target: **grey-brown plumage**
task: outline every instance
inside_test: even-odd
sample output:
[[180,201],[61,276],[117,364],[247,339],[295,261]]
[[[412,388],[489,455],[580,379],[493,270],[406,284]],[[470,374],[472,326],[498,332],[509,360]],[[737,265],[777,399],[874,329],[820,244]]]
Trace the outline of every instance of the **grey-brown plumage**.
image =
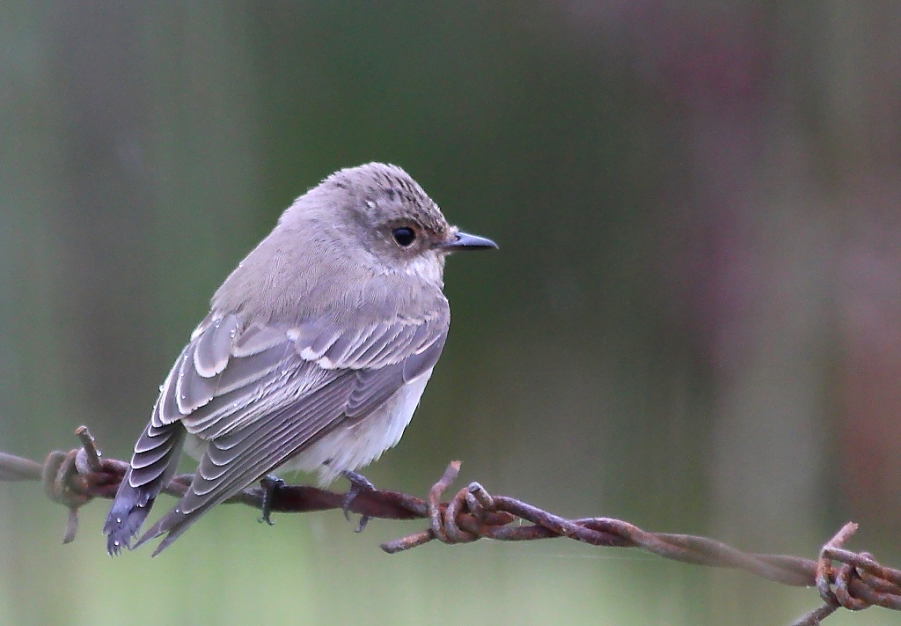
[[407,173],[396,166],[374,163],[338,171],[295,201],[283,214],[274,230],[244,259],[213,296],[210,314],[200,323],[166,379],[150,420],[139,440],[104,527],[109,552],[116,555],[138,532],[162,487],[171,479],[183,446],[200,460],[188,493],[138,540],[134,547],[166,533],[154,555],[169,545],[206,511],[279,467],[315,471],[324,485],[342,472],[363,466],[397,443],[412,414],[443,348],[450,320],[448,303],[442,292],[444,255],[455,250],[497,247],[488,240],[462,233],[447,223],[437,206]]

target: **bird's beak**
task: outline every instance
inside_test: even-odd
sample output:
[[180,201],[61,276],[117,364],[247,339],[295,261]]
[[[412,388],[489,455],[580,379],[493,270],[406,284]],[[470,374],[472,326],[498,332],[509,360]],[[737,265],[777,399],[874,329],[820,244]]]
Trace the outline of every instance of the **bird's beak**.
[[461,232],[457,232],[450,240],[442,243],[437,246],[441,251],[452,252],[460,250],[470,250],[497,249],[498,245],[491,240],[486,238]]

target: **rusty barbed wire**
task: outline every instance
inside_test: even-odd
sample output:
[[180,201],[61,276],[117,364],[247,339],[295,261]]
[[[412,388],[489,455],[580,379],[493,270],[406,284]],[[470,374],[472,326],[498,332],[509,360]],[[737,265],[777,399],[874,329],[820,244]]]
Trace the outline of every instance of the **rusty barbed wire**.
[[[793,626],[815,626],[840,608],[857,611],[874,606],[901,611],[901,570],[885,567],[867,552],[854,553],[842,547],[858,529],[855,523],[847,523],[822,548],[816,560],[786,555],[746,553],[714,539],[681,534],[651,533],[622,520],[600,517],[569,520],[507,496],[493,496],[477,482],[459,490],[449,502],[440,499],[459,474],[460,461],[451,462],[425,500],[408,494],[377,489],[359,489],[349,502],[347,494],[301,485],[286,485],[276,489],[271,511],[298,513],[337,509],[362,515],[362,519],[428,520],[428,528],[380,545],[390,555],[436,540],[447,544],[468,543],[484,538],[505,541],[525,541],[562,537],[601,547],[639,548],[661,557],[695,565],[739,569],[780,584],[816,588],[824,604],[793,622]],[[76,537],[79,508],[96,498],[112,499],[128,466],[127,462],[103,458],[85,425],[75,430],[82,446],[67,452],[53,451],[40,463],[0,451],[0,481],[41,481],[47,498],[68,508],[68,515],[63,540],[67,544]],[[226,501],[261,508],[263,501],[263,488],[254,486]],[[194,475],[185,474],[174,477],[163,492],[176,497],[183,496]]]

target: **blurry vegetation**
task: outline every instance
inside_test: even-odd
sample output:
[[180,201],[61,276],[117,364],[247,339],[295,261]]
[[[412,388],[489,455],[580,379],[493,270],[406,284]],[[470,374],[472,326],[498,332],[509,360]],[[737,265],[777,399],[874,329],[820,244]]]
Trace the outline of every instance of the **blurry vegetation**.
[[[455,318],[446,352],[404,441],[366,472],[380,486],[424,492],[451,458],[463,459],[463,477],[565,514],[624,516],[649,529],[710,534],[749,549],[809,554],[847,518],[862,523],[858,540],[897,565],[901,506],[901,393],[901,159],[899,155],[901,24],[894,2],[665,2],[335,3],[34,3],[12,0],[0,9],[0,449],[37,458],[50,447],[71,447],[73,427],[86,422],[107,454],[124,458],[147,418],[161,380],[223,278],[295,197],[337,168],[381,159],[405,166],[456,224],[499,241],[501,253],[450,260],[445,282]],[[398,530],[377,525],[356,536],[339,515],[284,517],[273,530],[257,526],[253,512],[225,509],[209,516],[160,560],[142,550],[110,561],[101,548],[102,502],[89,507],[76,545],[60,546],[63,514],[28,486],[0,485],[0,624],[312,623],[453,623],[480,610],[511,623],[782,624],[816,603],[813,593],[789,591],[733,573],[706,572],[631,555],[598,556],[567,545],[431,547],[410,555],[384,557],[376,544]],[[892,615],[831,617],[872,624]]]

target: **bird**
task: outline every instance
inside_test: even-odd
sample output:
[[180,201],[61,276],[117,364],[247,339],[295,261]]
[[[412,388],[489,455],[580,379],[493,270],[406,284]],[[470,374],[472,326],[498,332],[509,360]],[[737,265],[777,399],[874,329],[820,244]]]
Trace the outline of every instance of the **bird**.
[[[398,166],[376,162],[339,170],[299,197],[284,211],[273,230],[241,261],[212,297],[209,314],[197,326],[162,385],[148,424],[138,439],[103,528],[110,556],[163,536],[152,556],[164,550],[211,508],[275,472],[295,470],[316,474],[323,486],[366,465],[397,444],[410,421],[445,344],[450,322],[449,303],[443,292],[444,258],[453,251],[498,248],[492,240],[462,232],[447,222],[439,208],[412,177]],[[183,450],[199,462],[185,495],[132,545],[161,491],[172,478]]]

